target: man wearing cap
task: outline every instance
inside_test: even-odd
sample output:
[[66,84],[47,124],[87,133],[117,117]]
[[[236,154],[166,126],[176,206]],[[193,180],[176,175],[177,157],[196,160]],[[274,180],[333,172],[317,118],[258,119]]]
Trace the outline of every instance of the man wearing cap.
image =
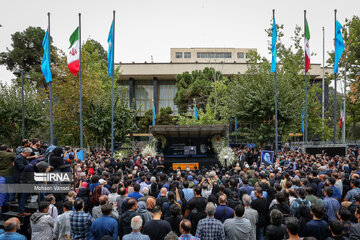
[[107,182],[103,179],[100,179],[99,181],[99,185],[100,185],[102,190],[101,191],[101,195],[109,195],[110,193],[110,191],[104,186],[106,183]]
[[194,198],[194,193],[193,189],[189,188],[189,183],[186,179],[183,183],[183,185],[184,189],[182,190],[184,194],[184,199],[185,197],[186,201],[189,201],[193,196]]
[[187,178],[187,179],[189,183],[189,187],[192,188],[194,185],[193,179],[194,180],[192,175],[189,175]]

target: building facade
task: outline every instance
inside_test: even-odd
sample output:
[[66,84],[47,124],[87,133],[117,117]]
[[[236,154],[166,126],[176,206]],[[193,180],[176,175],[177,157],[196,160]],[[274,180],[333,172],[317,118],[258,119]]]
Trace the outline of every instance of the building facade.
[[256,52],[258,49],[244,48],[171,48],[170,53],[170,58],[172,63],[210,63],[208,62],[214,63],[218,62],[231,63],[246,63],[246,61],[249,57],[249,53],[252,51]]
[[[160,108],[170,107],[176,115],[177,110],[173,100],[177,91],[176,84],[176,75],[185,72],[191,72],[195,70],[202,70],[207,67],[221,72],[224,76],[229,77],[239,74],[244,74],[247,70],[246,58],[251,51],[256,51],[256,49],[224,48],[171,48],[171,61],[167,63],[121,63],[117,65],[121,73],[118,82],[121,86],[127,86],[129,93],[129,100],[136,103],[136,108],[140,108],[139,116],[145,115],[143,114],[152,108],[153,101],[157,114]],[[320,64],[312,64],[307,77],[314,82],[322,81],[322,69]],[[331,73],[333,68],[325,68],[325,73]],[[328,87],[326,84],[325,92],[328,97]]]

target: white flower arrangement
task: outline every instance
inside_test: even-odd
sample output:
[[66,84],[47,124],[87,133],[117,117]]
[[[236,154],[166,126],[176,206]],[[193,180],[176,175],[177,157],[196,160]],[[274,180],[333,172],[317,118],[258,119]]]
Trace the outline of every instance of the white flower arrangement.
[[212,146],[214,150],[217,154],[219,154],[222,148],[226,146],[226,142],[224,138],[223,138],[219,135],[214,135],[211,140],[212,144]]
[[221,165],[222,166],[224,167],[229,166],[235,163],[236,161],[236,156],[232,148],[226,146],[221,148],[218,154],[218,159]]
[[114,156],[114,159],[122,160],[124,157],[125,156],[123,152],[122,151],[118,151]]
[[155,146],[153,146],[149,144],[147,145],[143,148],[143,149],[141,153],[144,157],[149,156],[153,158],[154,157],[157,155],[156,151]]

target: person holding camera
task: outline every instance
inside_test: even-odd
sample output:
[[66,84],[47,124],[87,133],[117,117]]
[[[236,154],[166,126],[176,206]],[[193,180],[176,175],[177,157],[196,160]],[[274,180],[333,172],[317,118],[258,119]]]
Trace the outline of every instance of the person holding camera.
[[202,189],[201,195],[205,198],[208,199],[208,198],[211,194],[212,192],[213,186],[210,180],[208,179],[210,178],[205,177],[201,179],[200,185]]

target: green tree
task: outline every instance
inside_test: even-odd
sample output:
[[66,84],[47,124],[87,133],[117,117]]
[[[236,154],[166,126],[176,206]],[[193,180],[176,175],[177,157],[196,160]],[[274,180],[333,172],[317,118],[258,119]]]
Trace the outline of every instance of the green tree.
[[[88,141],[90,142],[92,146],[97,145],[103,145],[109,147],[111,140],[111,111],[112,107],[111,100],[111,90],[103,92],[99,97],[92,98],[87,108],[86,108],[84,125],[87,129],[89,133]],[[126,96],[127,89],[121,89],[122,93],[120,95],[117,88],[114,101],[114,139],[118,142],[123,142],[128,134],[137,130],[137,127],[135,122],[137,111],[136,109],[132,108],[128,105],[129,100]]]
[[153,117],[152,109],[149,109],[149,110],[145,112],[143,116],[141,118],[138,124],[140,132],[145,133],[149,132],[149,126],[152,125],[152,121]]
[[161,108],[160,111],[159,115],[158,115],[156,120],[156,124],[161,125],[172,125],[174,123],[172,114],[173,114],[171,107],[167,107],[165,108]]
[[210,94],[208,98],[208,102],[210,106],[213,110],[214,114],[217,119],[221,119],[225,121],[229,119],[230,112],[229,107],[229,97],[230,99],[229,86],[230,82],[226,77],[222,77],[220,80],[212,82],[211,86],[211,90]]
[[[337,76],[338,82],[343,81],[346,76],[347,83],[347,90],[350,86],[350,91],[347,92],[346,97],[346,125],[347,133],[348,137],[356,138],[356,126],[360,121],[360,96],[359,79],[357,79],[357,75],[360,71],[360,64],[359,60],[360,56],[360,17],[355,15],[350,19],[345,19],[345,23],[342,30],[343,36],[345,43],[345,50],[339,62],[339,72]],[[334,51],[329,53],[328,64],[333,65],[334,63]],[[337,113],[337,119],[340,119],[340,105],[343,103],[338,103]],[[332,109],[329,109],[330,114],[329,116],[333,119]],[[342,136],[338,127],[339,132],[338,137]],[[334,79],[334,75],[332,74],[330,79]]]
[[[20,144],[22,135],[22,105],[21,88],[19,88],[14,84],[9,86],[1,84],[0,85],[0,142],[8,144],[12,146],[16,146]],[[27,138],[37,137],[36,133],[46,125],[46,118],[43,111],[44,107],[43,103],[39,97],[36,88],[25,83],[24,95],[25,109],[24,119],[25,117],[25,132]]]
[[360,17],[355,15],[350,19],[345,19],[344,34],[344,38],[346,49],[343,63],[344,67],[343,73],[346,73],[347,86],[350,86],[350,90],[346,96],[346,109],[347,113],[346,120],[346,127],[348,135],[355,139],[360,136],[355,135],[360,132],[356,127],[358,122],[360,124],[360,79],[358,75],[360,71],[360,61],[359,63],[360,55]]
[[[7,69],[13,72],[17,77],[17,83],[20,84],[20,74],[15,71],[18,69],[23,71],[30,75],[30,83],[38,88],[42,87],[46,87],[47,85],[41,71],[41,63],[43,54],[43,50],[42,43],[45,33],[45,31],[39,27],[31,27],[31,26],[22,32],[17,32],[11,35],[12,44],[11,45],[12,49],[7,48],[7,52],[0,52],[0,64],[5,65]],[[54,52],[54,47],[52,47],[52,55]]]
[[183,115],[187,112],[189,108],[194,108],[194,98],[198,109],[205,110],[208,99],[212,89],[212,82],[222,79],[222,74],[218,71],[212,68],[206,68],[203,70],[196,70],[191,73],[185,72],[176,76],[176,81],[177,91],[174,100],[174,102],[177,107],[180,114]]
[[[80,137],[79,118],[79,107],[80,101],[79,88],[79,76],[72,75],[68,69],[66,57],[63,52],[59,51],[55,55],[52,68],[53,78],[53,94],[54,132],[57,138],[61,140],[59,144],[67,144],[78,145]],[[93,117],[89,113],[88,109],[97,104],[95,100],[104,94],[108,94],[110,99],[106,98],[111,106],[111,80],[108,75],[104,50],[100,44],[94,40],[88,39],[82,46],[82,88],[83,114],[84,127],[83,131],[85,143],[90,144],[94,144],[93,137],[107,135],[106,141],[112,132],[105,129],[103,135],[99,135],[99,133],[94,134],[85,124],[89,117]],[[48,103],[49,95],[48,90],[45,90],[44,99]],[[115,79],[119,77],[119,72],[115,71]],[[124,124],[124,128],[128,127]]]
[[332,135],[332,129],[330,126],[329,128],[330,122],[329,118],[325,118],[324,121],[324,125],[323,127],[321,115],[318,113],[322,110],[321,102],[316,100],[317,99],[321,96],[322,91],[318,84],[312,85],[310,89],[309,90],[308,99],[311,101],[308,101],[308,138],[312,140],[315,136],[319,136],[320,138],[324,140],[331,139]]
[[196,119],[193,115],[191,116],[184,116],[179,114],[178,117],[177,124],[180,125],[202,125],[221,124],[227,124],[226,120],[219,120],[214,112],[212,107],[208,104],[206,106],[205,112],[201,109],[198,110],[198,119]]
[[[275,129],[274,118],[274,101],[274,73],[270,72],[270,62],[256,53],[252,52],[248,61],[248,69],[246,73],[238,76],[232,81],[231,88],[229,88],[230,95],[229,104],[231,112],[231,118],[237,117],[239,121],[250,122],[252,127],[241,130],[246,133],[247,140],[255,141],[259,143],[263,144],[273,141]],[[278,112],[278,133],[286,139],[290,132],[300,132],[301,126],[301,114],[304,104],[304,77],[302,74],[304,63],[304,53],[301,47],[301,28],[297,26],[292,37],[293,44],[288,47],[284,45],[282,41],[283,33],[283,25],[278,25],[278,39],[277,43],[278,55],[277,82]],[[318,128],[320,113],[319,109],[312,109],[308,111],[308,124],[309,136],[313,136]],[[308,84],[309,88],[308,95],[308,109],[319,99],[310,92],[316,92],[317,86]],[[267,31],[269,37],[271,37],[271,31],[269,28]]]
[[[156,115],[156,125],[172,125],[174,124],[173,115],[172,117],[173,112],[170,106],[165,108],[162,108],[160,109],[160,113]],[[152,125],[153,115],[152,109],[149,109],[142,117],[139,122],[139,128],[141,132],[149,132],[149,126]]]

